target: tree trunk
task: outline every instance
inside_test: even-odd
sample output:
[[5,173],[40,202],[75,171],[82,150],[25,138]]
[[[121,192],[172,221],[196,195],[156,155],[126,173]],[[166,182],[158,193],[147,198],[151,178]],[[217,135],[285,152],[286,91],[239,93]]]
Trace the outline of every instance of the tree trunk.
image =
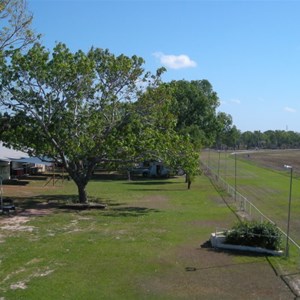
[[88,202],[86,190],[85,189],[86,187],[87,186],[81,183],[76,183],[77,185],[78,191],[79,203],[86,203]]
[[77,177],[79,176],[73,176],[69,173],[72,178],[77,186],[78,194],[78,199],[79,203],[87,203],[88,201],[87,197],[86,188],[87,182],[82,178]]
[[192,188],[191,187],[191,180],[188,180],[188,189]]
[[188,185],[188,189],[192,188],[191,187],[192,179],[191,181],[191,176],[188,174],[186,174],[186,182]]
[[86,187],[93,173],[96,164],[96,160],[88,161],[88,163],[83,164],[82,161],[75,161],[68,163],[63,159],[62,160],[65,161],[65,167],[71,177],[74,181],[77,186],[78,192],[78,197],[79,203],[88,203],[87,193],[86,191]]

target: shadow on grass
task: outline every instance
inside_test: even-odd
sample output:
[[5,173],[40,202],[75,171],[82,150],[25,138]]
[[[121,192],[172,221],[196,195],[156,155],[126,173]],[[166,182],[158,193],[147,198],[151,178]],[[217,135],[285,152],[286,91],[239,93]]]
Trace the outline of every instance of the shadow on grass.
[[128,189],[131,191],[135,191],[152,192],[167,192],[165,191],[171,192],[169,191],[176,192],[186,190],[188,190],[187,187],[183,186],[182,188],[176,188],[178,189],[173,188],[167,189],[169,188],[152,188],[144,189],[146,188],[138,189],[139,188],[133,189]]
[[32,181],[46,181],[49,177],[48,175],[38,174],[36,175],[29,175],[23,176],[18,179],[21,181],[25,180]]
[[8,180],[4,180],[3,183],[5,185],[23,186],[27,185],[28,183],[29,185],[29,181],[27,180],[26,180],[10,179]]
[[181,191],[186,189],[186,185],[183,184],[181,188],[174,188],[174,184],[178,184],[178,182],[167,181],[166,179],[158,180],[157,179],[152,181],[153,180],[146,179],[148,180],[130,181],[122,183],[124,184],[130,185],[133,187],[128,190],[135,191],[162,191]]
[[142,179],[135,181],[136,180],[131,180],[123,183],[123,184],[136,185],[143,185],[147,186],[160,185],[171,185],[176,183],[171,181],[166,181],[167,179],[158,180],[156,179],[151,180],[147,179]]
[[64,195],[37,195],[39,196],[23,197],[11,197],[13,200],[16,207],[16,214],[24,215],[29,216],[41,216],[46,215],[52,213],[58,213],[61,206],[69,201],[73,198],[73,199],[77,198],[76,196]]
[[159,210],[142,207],[128,206],[124,203],[117,202],[113,200],[108,199],[90,198],[89,204],[82,204],[76,203],[78,196],[76,195],[40,195],[28,198],[20,197],[13,197],[14,202],[17,207],[17,213],[22,214],[39,215],[41,216],[47,214],[45,211],[49,210],[49,213],[58,213],[61,211],[66,212],[70,212],[86,210],[102,210],[102,215],[112,217],[136,217],[145,215],[151,213],[155,212],[159,212]]
[[207,175],[206,175],[209,179],[211,184],[214,188],[216,191],[220,196],[225,204],[228,208],[236,217],[240,222],[242,221],[241,218],[236,210],[230,204],[226,197],[227,194],[225,194],[223,189],[219,187],[216,183],[212,178],[211,176]]
[[211,269],[219,269],[230,268],[235,266],[250,265],[254,265],[263,262],[257,261],[254,261],[250,262],[242,262],[227,264],[223,264],[216,266],[200,267],[189,266],[185,267],[185,271],[187,272],[196,271],[203,271]]
[[156,209],[152,209],[143,207],[135,207],[131,206],[129,207],[125,207],[113,208],[108,211],[104,212],[105,217],[106,216],[115,217],[137,217],[149,214],[150,213],[155,213],[160,212],[160,211]]
[[24,186],[28,184],[32,181],[46,181],[48,178],[48,176],[43,174],[37,174],[35,175],[27,175],[21,176],[17,178],[3,180],[3,184],[6,185],[13,185]]
[[52,213],[66,212],[70,212],[91,209],[105,209],[107,205],[102,203],[99,199],[94,200],[93,204],[85,204],[81,205],[76,202],[79,196],[75,195],[37,195],[39,196],[23,197],[11,197],[16,207],[16,214],[24,215],[29,216],[41,216],[46,215]]
[[[256,253],[249,251],[242,251],[223,249],[219,249],[212,247],[210,240],[209,240],[202,243],[198,249],[199,250],[203,249],[206,251],[218,253],[222,253],[229,256],[239,256],[250,257],[267,259],[268,255],[261,253]],[[241,262],[236,263],[224,264],[216,266],[215,265],[206,267],[202,267],[190,266],[185,267],[185,271],[188,272],[202,271],[210,269],[221,269],[226,267],[227,268],[234,266],[244,265],[255,264],[263,262],[264,260],[263,261]]]
[[122,180],[126,180],[128,176],[120,173],[94,173],[91,179],[91,183],[93,181],[111,181]]

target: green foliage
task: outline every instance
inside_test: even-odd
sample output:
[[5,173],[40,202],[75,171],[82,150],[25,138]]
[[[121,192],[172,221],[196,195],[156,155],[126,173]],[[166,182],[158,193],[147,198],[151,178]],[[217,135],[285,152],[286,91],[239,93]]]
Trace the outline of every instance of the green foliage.
[[254,221],[242,221],[244,222],[239,222],[234,225],[232,229],[226,232],[226,238],[225,242],[229,244],[249,246],[260,247],[272,250],[279,250],[281,245],[282,235],[277,226],[269,222],[265,222],[261,223]]
[[160,83],[160,76],[164,69],[159,69],[155,76],[144,71],[142,58],[136,56],[128,57],[124,55],[115,56],[107,50],[93,48],[87,53],[80,51],[73,53],[62,43],[57,44],[51,53],[37,42],[25,55],[19,50],[10,53],[10,57],[2,57],[0,68],[1,103],[10,114],[9,127],[2,135],[1,139],[14,148],[29,152],[35,156],[47,157],[62,164],[78,186],[79,198],[80,202],[86,202],[85,188],[97,163],[128,163],[140,160],[159,158],[172,167],[183,166],[194,174],[197,163],[196,157],[188,137],[181,136],[175,130],[176,120],[170,111],[171,103],[171,91]]
[[190,136],[191,140],[196,148],[199,149],[204,146],[213,144],[220,135],[228,126],[230,127],[232,121],[230,116],[223,113],[219,115],[216,113],[216,109],[219,105],[219,100],[216,92],[214,92],[210,83],[206,80],[199,80],[190,82],[183,80],[179,81],[173,81],[166,85],[172,90],[173,101],[171,109],[172,112],[177,118],[176,130],[181,133]]
[[264,132],[258,131],[253,132],[249,131],[244,132],[240,135],[239,140],[240,148],[244,148],[248,149],[255,148],[280,149],[292,148],[294,149],[300,147],[300,133],[291,131],[281,130],[268,130]]
[[[8,144],[24,151],[31,151],[32,155],[46,157],[63,164],[70,175],[78,186],[81,203],[87,201],[84,190],[90,178],[94,168],[97,162],[121,159],[124,144],[116,142],[119,134],[124,134],[123,130],[133,118],[130,116],[135,112],[130,102],[135,100],[145,87],[137,85],[147,80],[151,83],[158,79],[154,76],[150,81],[149,73],[145,73],[142,67],[143,59],[135,56],[130,58],[122,55],[116,57],[107,50],[97,49],[92,49],[87,53],[80,51],[73,53],[64,44],[58,43],[50,54],[41,44],[35,44],[25,55],[20,51],[14,51],[6,61],[3,57],[0,72],[2,76],[0,81],[2,96],[2,105],[11,112],[10,129],[3,133],[2,139]],[[127,136],[124,140],[130,141],[131,136]]]
[[225,146],[233,148],[235,148],[237,144],[240,134],[240,133],[234,125],[232,127],[232,117],[229,115],[222,112],[217,113],[216,124],[216,141],[215,141],[217,149],[221,149]]
[[1,0],[0,3],[0,51],[16,48],[22,48],[35,41],[37,37],[30,28],[32,20],[32,16],[26,9],[26,0]]

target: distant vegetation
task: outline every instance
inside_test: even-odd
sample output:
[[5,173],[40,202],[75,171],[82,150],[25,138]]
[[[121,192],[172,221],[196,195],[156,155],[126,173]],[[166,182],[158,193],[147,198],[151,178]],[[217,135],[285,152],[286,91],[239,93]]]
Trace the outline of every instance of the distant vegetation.
[[230,132],[221,137],[220,141],[216,141],[216,147],[220,149],[228,147],[230,148],[245,149],[261,148],[266,149],[293,149],[300,148],[300,133],[292,131],[278,130],[269,130],[264,132],[258,131],[250,132],[252,131],[247,131],[242,133],[233,126]]

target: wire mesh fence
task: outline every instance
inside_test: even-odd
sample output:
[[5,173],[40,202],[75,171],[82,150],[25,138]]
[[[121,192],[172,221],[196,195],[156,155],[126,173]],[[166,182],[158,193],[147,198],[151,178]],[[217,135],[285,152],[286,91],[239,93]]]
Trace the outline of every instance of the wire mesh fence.
[[[217,163],[216,160],[212,161],[208,155],[204,161],[202,158],[201,162],[202,168],[206,175],[210,177],[217,186],[225,192],[231,197],[231,201],[240,216],[243,216],[244,219],[253,220],[260,222],[269,222],[276,225],[279,230],[286,239],[291,243],[300,251],[300,246],[291,236],[287,236],[287,232],[278,226],[276,222],[270,218],[265,214],[245,196],[240,193],[237,189],[236,185],[232,185],[227,182],[220,174],[226,175],[227,170],[226,169],[224,174],[224,165],[221,170],[220,159],[220,151],[219,154],[219,159]],[[234,165],[233,169],[236,167]],[[229,166],[225,166],[225,168]],[[207,164],[210,163],[211,165]],[[235,181],[232,182],[235,183]]]

